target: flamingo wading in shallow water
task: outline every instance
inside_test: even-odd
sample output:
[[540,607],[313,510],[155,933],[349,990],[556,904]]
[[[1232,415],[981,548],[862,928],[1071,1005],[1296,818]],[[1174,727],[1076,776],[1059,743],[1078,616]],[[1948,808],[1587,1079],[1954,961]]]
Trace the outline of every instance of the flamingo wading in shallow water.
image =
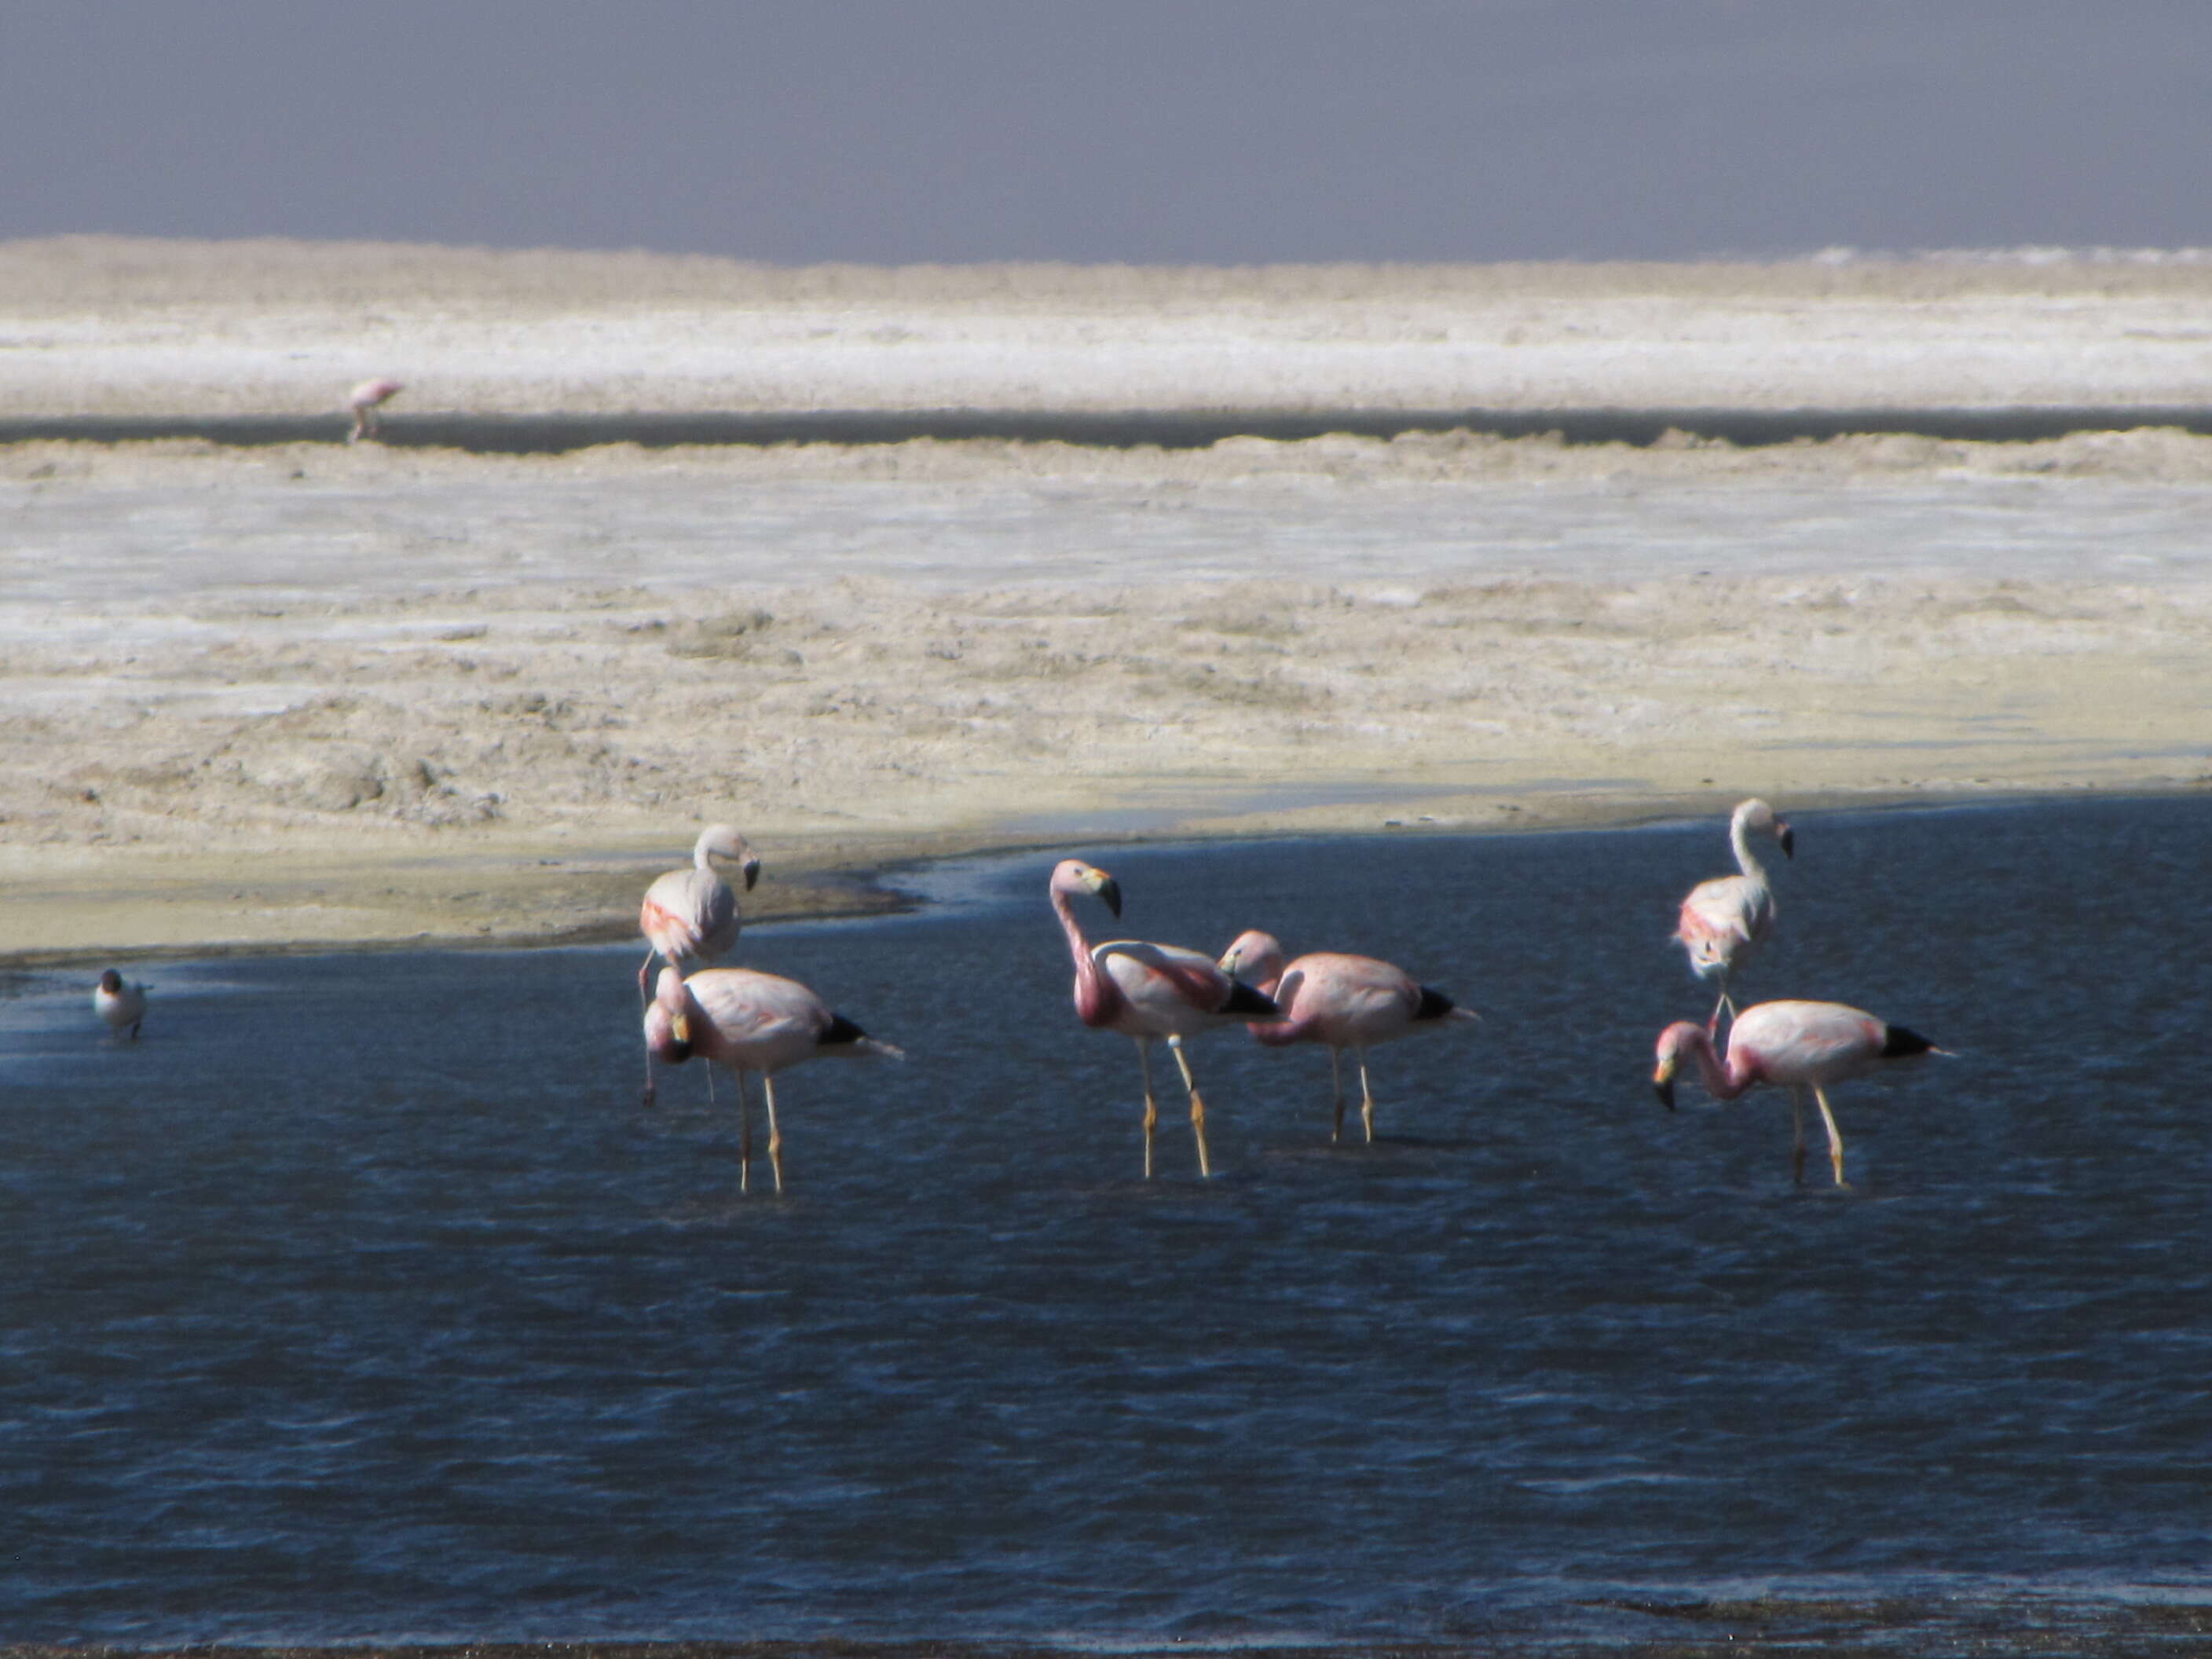
[[1682,1054],[1693,1057],[1707,1090],[1716,1099],[1732,1102],[1760,1083],[1785,1087],[1790,1094],[1794,1118],[1793,1179],[1802,1182],[1805,1149],[1804,1094],[1812,1093],[1826,1127],[1833,1178],[1838,1187],[1844,1186],[1843,1140],[1825,1093],[1826,1087],[1929,1053],[1944,1053],[1918,1034],[1845,1005],[1820,1001],[1779,1000],[1759,1004],[1737,1014],[1729,1027],[1725,1060],[1716,1051],[1711,1030],[1684,1020],[1668,1026],[1658,1036],[1654,1085],[1663,1104],[1674,1110],[1674,1080]]
[[1763,799],[1752,799],[1739,804],[1730,819],[1730,842],[1741,874],[1700,882],[1681,902],[1674,938],[1686,949],[1692,970],[1702,980],[1718,979],[1720,992],[1708,1027],[1717,1029],[1722,1010],[1735,1014],[1730,988],[1733,973],[1753,956],[1772,930],[1777,908],[1766,873],[1750,851],[1748,836],[1754,832],[1772,835],[1786,857],[1794,857],[1794,833]]
[[348,405],[355,421],[347,442],[356,443],[365,438],[376,439],[381,436],[380,407],[404,389],[403,383],[389,378],[374,378],[357,384],[349,394]]
[[903,1060],[903,1050],[866,1036],[856,1024],[834,1012],[809,987],[778,975],[743,969],[708,969],[684,978],[675,967],[665,967],[659,976],[654,1000],[645,1012],[644,1030],[648,1053],[673,1066],[696,1056],[736,1073],[739,1104],[740,1190],[749,1190],[750,1129],[745,1079],[750,1073],[763,1078],[769,1132],[768,1148],[777,1193],[782,1192],[781,1146],[774,1079],[777,1073],[818,1056],[872,1054]]
[[[649,949],[637,975],[641,1000],[649,996],[649,973],[656,955],[672,965],[705,964],[729,951],[740,934],[742,921],[737,895],[711,863],[714,856],[738,860],[744,888],[750,892],[758,879],[760,862],[742,835],[732,825],[719,823],[703,829],[694,846],[691,867],[668,872],[655,878],[646,891],[641,908],[640,927]],[[649,1052],[643,1100],[651,1105],[654,1094]]]
[[1332,1141],[1340,1139],[1345,1103],[1340,1075],[1340,1054],[1349,1048],[1356,1056],[1361,1088],[1361,1115],[1367,1142],[1374,1141],[1374,1103],[1366,1061],[1367,1048],[1417,1033],[1480,1019],[1473,1011],[1457,1006],[1442,993],[1420,984],[1395,965],[1364,956],[1328,952],[1309,953],[1285,963],[1283,947],[1272,935],[1254,929],[1239,936],[1219,961],[1224,971],[1248,978],[1278,1004],[1280,1019],[1251,1024],[1252,1035],[1264,1046],[1280,1047],[1302,1042],[1326,1044],[1330,1053],[1334,1109]]
[[137,1041],[146,1010],[148,988],[140,982],[126,982],[116,969],[104,969],[93,992],[92,1001],[95,1012],[118,1037],[127,1030],[131,1041]]
[[1118,919],[1121,909],[1119,885],[1109,873],[1072,858],[1058,864],[1048,882],[1048,895],[1070,948],[1074,967],[1073,1000],[1079,1018],[1086,1027],[1118,1031],[1137,1041],[1144,1090],[1144,1174],[1152,1177],[1152,1139],[1158,1115],[1148,1052],[1152,1041],[1164,1038],[1186,1081],[1200,1175],[1210,1177],[1210,1160],[1205,1133],[1205,1106],[1183,1048],[1184,1038],[1228,1021],[1273,1018],[1277,1012],[1273,1000],[1222,969],[1212,959],[1195,951],[1140,941],[1116,940],[1091,946],[1073,912],[1069,899],[1078,892],[1097,896]]

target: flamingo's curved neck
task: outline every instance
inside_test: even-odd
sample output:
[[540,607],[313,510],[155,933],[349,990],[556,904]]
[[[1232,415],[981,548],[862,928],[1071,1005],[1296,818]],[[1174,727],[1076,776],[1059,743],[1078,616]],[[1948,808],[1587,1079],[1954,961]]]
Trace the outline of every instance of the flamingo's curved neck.
[[1731,819],[1730,840],[1734,854],[1741,872],[1752,880],[1763,885],[1766,884],[1766,872],[1750,850],[1747,818],[1740,813]]
[[1747,1077],[1739,1080],[1720,1058],[1706,1030],[1689,1024],[1682,1044],[1696,1059],[1705,1089],[1716,1100],[1729,1101],[1739,1097],[1748,1089],[1750,1081]]
[[[696,868],[703,871],[711,871],[711,836],[703,835],[695,845],[693,862]],[[1742,844],[1739,839],[1739,850]],[[1742,856],[1740,849],[1739,857]]]
[[1109,986],[1092,956],[1090,944],[1074,915],[1066,894],[1055,885],[1050,890],[1050,899],[1068,944],[1075,970],[1074,1000],[1079,1016],[1085,1024],[1101,1024],[1108,1016],[1111,999]]

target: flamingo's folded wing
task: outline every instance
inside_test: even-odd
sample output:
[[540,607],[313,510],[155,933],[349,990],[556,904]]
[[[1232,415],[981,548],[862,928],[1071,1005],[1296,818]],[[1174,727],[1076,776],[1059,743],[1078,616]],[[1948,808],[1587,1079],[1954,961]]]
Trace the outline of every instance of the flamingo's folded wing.
[[1142,941],[1111,941],[1095,947],[1092,959],[1133,1000],[1164,986],[1193,1007],[1209,1012],[1222,1007],[1237,983],[1210,958],[1197,951]]

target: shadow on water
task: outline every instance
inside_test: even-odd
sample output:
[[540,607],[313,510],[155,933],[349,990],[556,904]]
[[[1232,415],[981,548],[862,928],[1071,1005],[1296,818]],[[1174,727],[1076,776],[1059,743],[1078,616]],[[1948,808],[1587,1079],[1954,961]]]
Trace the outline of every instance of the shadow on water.
[[1783,931],[1746,992],[1846,1000],[1922,1029],[1961,1056],[1836,1091],[1856,1193],[1790,1184],[1787,1104],[1771,1094],[1666,1115],[1649,1096],[1653,1034],[1709,1002],[1667,941],[1676,898],[1727,863],[1720,828],[1118,849],[1127,933],[1218,950],[1241,928],[1390,957],[1484,1013],[1483,1025],[1376,1052],[1380,1144],[1329,1146],[1326,1055],[1262,1052],[1234,1030],[1193,1043],[1219,1178],[1200,1183],[1168,1066],[1156,1182],[1138,1176],[1138,1070],[1128,1042],[1077,1028],[1039,856],[963,862],[941,906],[864,926],[749,929],[741,957],[804,979],[912,1060],[810,1065],[782,1084],[788,1195],[737,1194],[732,1094],[679,1067],[644,1114],[630,949],[164,963],[142,1043],[106,1043],[78,982],[33,973],[0,998],[0,1212],[10,1267],[0,1279],[0,1638],[131,1644],[588,1638],[1129,1649],[1186,1644],[1694,1650],[1729,1639],[1899,1651],[2079,1651],[2202,1637],[2212,1245],[2197,1083],[2212,979],[2200,932],[2212,860],[2212,800],[1799,817],[1798,859],[1779,874]]

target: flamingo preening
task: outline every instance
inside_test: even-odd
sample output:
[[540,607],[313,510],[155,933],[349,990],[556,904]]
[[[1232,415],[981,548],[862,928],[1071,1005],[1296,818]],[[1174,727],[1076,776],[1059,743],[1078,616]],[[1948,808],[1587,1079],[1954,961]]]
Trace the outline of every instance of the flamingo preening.
[[118,971],[111,968],[102,972],[91,997],[95,1013],[119,1036],[127,1030],[131,1041],[137,1041],[146,1010],[148,988],[143,983],[125,981]]
[[1711,1030],[1684,1020],[1669,1025],[1658,1036],[1654,1085],[1663,1104],[1674,1110],[1674,1079],[1682,1054],[1694,1058],[1707,1091],[1718,1101],[1734,1100],[1760,1083],[1787,1088],[1790,1095],[1794,1119],[1793,1178],[1802,1183],[1805,1150],[1804,1093],[1811,1091],[1825,1124],[1834,1182],[1844,1186],[1843,1141],[1824,1089],[1901,1060],[1941,1051],[1918,1034],[1845,1005],[1820,1001],[1779,1000],[1756,1005],[1738,1013],[1729,1025],[1725,1058],[1716,1052]]
[[1720,992],[1708,1028],[1717,1029],[1722,1010],[1735,1011],[1729,988],[1733,973],[1751,957],[1772,930],[1777,908],[1766,873],[1750,851],[1748,837],[1753,832],[1772,835],[1786,857],[1794,857],[1794,833],[1763,799],[1752,799],[1739,804],[1730,819],[1730,842],[1741,874],[1699,882],[1682,901],[1674,939],[1687,950],[1691,969],[1702,980],[1719,979]]
[[[648,997],[648,975],[656,954],[672,965],[704,964],[729,951],[741,932],[742,920],[736,894],[711,863],[714,856],[738,860],[744,889],[750,892],[758,879],[760,862],[742,835],[732,825],[719,823],[703,829],[694,846],[691,867],[668,872],[653,879],[644,896],[640,914],[640,928],[648,943],[648,951],[637,974],[641,1000]],[[643,1099],[650,1106],[654,1093],[649,1051]]]
[[347,401],[355,422],[347,441],[350,445],[366,438],[380,438],[381,426],[380,413],[381,405],[404,390],[404,384],[395,380],[380,377],[364,380],[352,388]]
[[1334,1109],[1332,1141],[1340,1140],[1346,1105],[1340,1078],[1340,1055],[1347,1048],[1356,1054],[1361,1089],[1361,1115],[1367,1142],[1374,1141],[1374,1103],[1365,1056],[1370,1047],[1455,1023],[1475,1023],[1480,1017],[1431,988],[1422,986],[1395,964],[1364,956],[1329,952],[1308,953],[1288,962],[1277,939],[1254,929],[1241,934],[1220,959],[1219,967],[1231,975],[1244,975],[1277,1003],[1281,1018],[1249,1025],[1255,1038],[1269,1048],[1310,1042],[1327,1045],[1330,1054]]
[[732,1068],[737,1078],[739,1104],[740,1188],[748,1191],[750,1152],[750,1110],[744,1080],[750,1073],[761,1075],[767,1103],[769,1155],[777,1193],[782,1192],[781,1145],[774,1082],[775,1073],[817,1056],[871,1054],[903,1060],[902,1049],[868,1036],[855,1023],[836,1013],[807,986],[781,976],[745,969],[707,969],[685,978],[675,966],[663,968],[643,1021],[647,1052],[674,1066],[695,1056]]
[[1119,885],[1109,873],[1073,859],[1062,860],[1052,872],[1048,891],[1070,948],[1074,967],[1073,1000],[1079,1018],[1086,1027],[1120,1031],[1137,1042],[1144,1088],[1144,1171],[1146,1180],[1153,1176],[1152,1140],[1158,1115],[1149,1062],[1150,1042],[1164,1037],[1176,1059],[1187,1087],[1200,1176],[1211,1176],[1203,1100],[1184,1051],[1185,1037],[1237,1019],[1271,1019],[1277,1014],[1276,1003],[1196,951],[1130,939],[1091,945],[1073,915],[1069,898],[1079,892],[1097,896],[1117,918],[1121,911]]

